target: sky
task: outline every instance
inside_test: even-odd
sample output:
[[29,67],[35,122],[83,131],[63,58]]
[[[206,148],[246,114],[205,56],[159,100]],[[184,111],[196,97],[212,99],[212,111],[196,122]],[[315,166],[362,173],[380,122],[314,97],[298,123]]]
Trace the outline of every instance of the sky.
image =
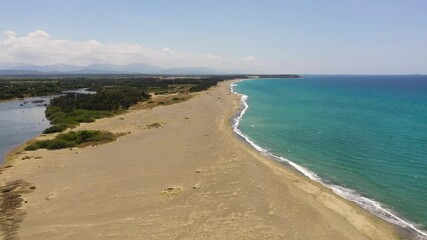
[[23,63],[40,65],[59,64],[86,65],[94,63],[108,63],[117,64],[144,63],[162,67],[200,67],[261,73],[335,74],[427,74],[427,1],[423,0],[278,0],[217,0],[213,1],[203,0],[61,0],[1,0],[0,5],[0,63]]

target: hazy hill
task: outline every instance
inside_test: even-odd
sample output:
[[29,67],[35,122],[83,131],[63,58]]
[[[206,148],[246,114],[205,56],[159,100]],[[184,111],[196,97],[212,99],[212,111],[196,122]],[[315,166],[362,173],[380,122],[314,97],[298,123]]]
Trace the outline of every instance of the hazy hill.
[[25,64],[15,63],[0,63],[0,75],[38,75],[61,74],[122,74],[130,73],[151,74],[224,74],[237,73],[237,71],[229,71],[207,68],[163,68],[142,63],[134,63],[125,65],[105,64],[92,64],[85,66],[70,65],[64,64],[42,65]]

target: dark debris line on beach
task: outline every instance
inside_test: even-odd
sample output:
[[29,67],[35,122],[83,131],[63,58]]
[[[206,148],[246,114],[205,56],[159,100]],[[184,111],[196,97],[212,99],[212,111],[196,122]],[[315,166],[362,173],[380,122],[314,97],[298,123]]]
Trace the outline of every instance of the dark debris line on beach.
[[25,215],[25,211],[21,209],[23,200],[22,195],[23,194],[32,192],[36,187],[22,180],[14,180],[16,181],[7,182],[5,186],[0,187],[0,236],[4,236],[4,240],[14,240],[18,239],[18,230],[21,222],[22,222]]

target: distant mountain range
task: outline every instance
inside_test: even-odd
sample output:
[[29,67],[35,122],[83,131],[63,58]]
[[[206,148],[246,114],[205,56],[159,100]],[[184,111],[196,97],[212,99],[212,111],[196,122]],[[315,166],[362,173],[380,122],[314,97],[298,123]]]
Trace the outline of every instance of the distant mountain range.
[[85,66],[68,65],[64,64],[42,65],[38,65],[15,63],[0,63],[0,75],[44,75],[67,74],[227,74],[238,73],[237,71],[227,70],[222,70],[207,68],[163,68],[141,63],[134,63],[125,65],[103,64],[92,64]]

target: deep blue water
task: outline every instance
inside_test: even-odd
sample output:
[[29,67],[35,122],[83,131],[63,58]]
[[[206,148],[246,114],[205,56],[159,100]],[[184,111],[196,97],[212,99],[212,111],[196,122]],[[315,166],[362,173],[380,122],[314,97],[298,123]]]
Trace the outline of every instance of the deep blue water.
[[4,160],[4,158],[8,151],[41,133],[45,129],[50,126],[49,121],[46,120],[45,115],[45,106],[41,106],[45,103],[33,103],[30,101],[41,100],[49,101],[49,98],[29,98],[31,99],[19,100],[10,102],[0,103],[0,165]]
[[[427,76],[410,75],[412,76],[306,76],[300,79],[264,79],[240,82],[233,88],[236,92],[248,95],[247,103],[249,107],[240,122],[239,129],[258,145],[316,173],[325,184],[344,186],[348,198],[357,201],[362,198],[358,195],[374,200],[404,219],[416,224],[416,228],[425,230],[427,226]],[[357,190],[356,194],[348,189]]]

